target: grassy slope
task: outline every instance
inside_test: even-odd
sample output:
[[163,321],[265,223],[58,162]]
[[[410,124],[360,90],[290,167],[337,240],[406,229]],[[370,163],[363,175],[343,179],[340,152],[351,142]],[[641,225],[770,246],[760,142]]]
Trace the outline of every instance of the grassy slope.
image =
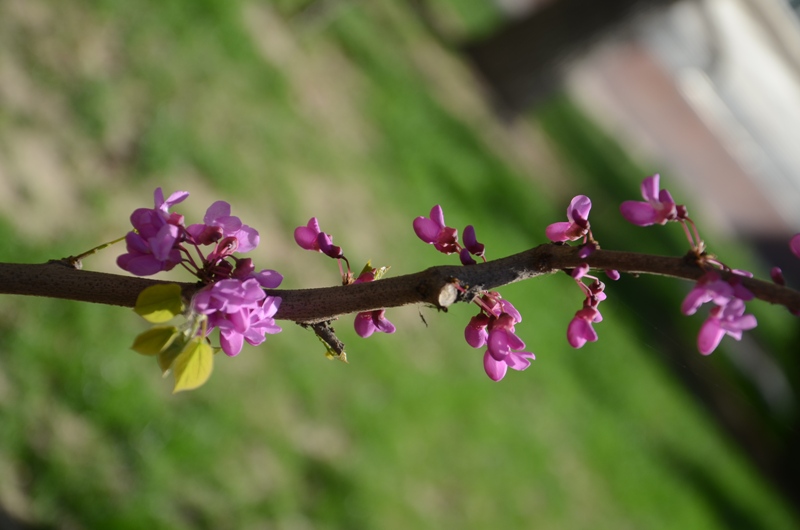
[[[483,376],[479,354],[462,342],[461,331],[472,310],[458,307],[448,316],[422,309],[428,328],[412,308],[390,312],[398,335],[356,340],[347,318],[338,326],[349,347],[351,365],[326,362],[316,339],[294,327],[233,359],[219,359],[211,382],[200,391],[172,397],[153,364],[126,349],[141,325],[129,311],[52,300],[1,300],[0,429],[0,506],[28,520],[88,527],[243,528],[265,526],[331,528],[487,527],[786,528],[790,516],[732,447],[654,359],[654,350],[625,324],[628,310],[608,301],[599,343],[574,352],[565,344],[564,329],[580,297],[564,277],[504,289],[525,316],[518,330],[539,357],[532,368],[493,385]],[[290,229],[316,214],[355,260],[370,258],[400,273],[448,260],[414,240],[409,221],[440,202],[453,225],[473,224],[493,257],[541,243],[543,225],[562,216],[563,207],[547,204],[547,193],[490,149],[487,140],[428,91],[410,49],[432,46],[410,16],[390,2],[346,5],[327,15],[324,26],[312,20],[288,25],[278,13],[260,4],[202,2],[138,5],[108,1],[54,15],[46,3],[37,4],[46,15],[17,19],[9,37],[32,84],[67,114],[54,134],[45,109],[5,107],[0,129],[4,158],[14,160],[13,139],[23,128],[72,153],[61,156],[82,222],[66,221],[63,235],[17,236],[36,213],[56,225],[62,219],[39,209],[45,199],[33,192],[29,213],[14,212],[2,227],[2,260],[37,261],[69,253],[125,230],[125,211],[147,203],[153,186],[190,189],[194,216],[216,197],[227,198],[248,222],[263,231],[261,262],[285,272],[287,287],[335,283],[334,265],[292,247]],[[112,56],[91,62],[86,50],[60,55],[60,47],[95,38]]]

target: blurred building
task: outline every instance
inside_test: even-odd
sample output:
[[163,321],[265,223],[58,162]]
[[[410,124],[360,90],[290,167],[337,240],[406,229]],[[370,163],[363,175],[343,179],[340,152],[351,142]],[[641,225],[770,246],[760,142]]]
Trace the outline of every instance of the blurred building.
[[590,113],[630,147],[674,170],[670,173],[684,179],[684,188],[702,196],[706,215],[721,232],[754,238],[783,236],[800,231],[800,109],[800,24],[791,7],[780,0],[704,0],[680,2],[642,19],[625,38],[603,44],[573,66],[568,75],[568,87]]
[[633,154],[670,172],[670,176],[683,179],[683,188],[703,200],[702,223],[713,223],[716,232],[755,240],[784,239],[800,230],[800,148],[796,146],[800,131],[800,26],[796,12],[787,0],[614,0],[603,2],[577,0],[495,0],[511,21],[502,31],[464,47],[465,51],[484,78],[500,111],[508,116],[542,100],[564,84],[583,108]]

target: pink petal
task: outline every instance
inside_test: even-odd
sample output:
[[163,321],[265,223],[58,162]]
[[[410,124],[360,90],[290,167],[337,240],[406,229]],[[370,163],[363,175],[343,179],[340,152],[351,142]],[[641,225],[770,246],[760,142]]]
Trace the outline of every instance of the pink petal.
[[660,174],[655,174],[644,179],[641,185],[641,191],[644,199],[649,202],[658,202]]
[[549,225],[546,229],[546,236],[550,241],[557,242],[566,241],[570,238],[567,235],[567,231],[572,225],[568,222],[558,222]]
[[567,210],[567,216],[570,221],[575,221],[579,220],[584,221],[588,220],[589,214],[592,206],[591,201],[586,195],[578,195],[573,198]]
[[373,323],[378,331],[385,333],[394,333],[396,330],[395,326],[387,319],[384,316],[384,311],[373,311]]
[[717,347],[725,334],[725,331],[720,327],[718,319],[712,317],[706,320],[702,326],[698,335],[698,348],[701,354],[708,355],[712,353]]
[[230,216],[231,212],[231,208],[230,204],[224,201],[216,201],[208,208],[203,219],[205,224],[210,225],[215,224],[215,222],[222,218],[226,218]]
[[354,327],[357,334],[363,338],[366,338],[372,335],[376,329],[370,312],[361,312],[356,315],[354,322]]
[[441,228],[437,223],[430,219],[423,217],[417,217],[413,222],[413,228],[418,237],[425,242],[431,244],[437,242],[439,233]]
[[316,247],[316,240],[318,232],[315,232],[311,229],[307,227],[299,227],[295,229],[294,236],[296,243],[302,248],[308,250],[319,250]]
[[597,335],[589,322],[584,319],[576,317],[572,319],[568,327],[567,336],[569,344],[575,348],[580,348],[588,341],[597,341]]
[[430,212],[430,219],[436,223],[440,229],[446,227],[443,215],[443,211],[440,205],[435,205]]
[[235,356],[239,354],[243,345],[243,335],[232,330],[220,329],[220,345],[224,353],[229,356]]
[[648,203],[637,201],[624,201],[620,207],[620,212],[625,219],[631,223],[640,226],[648,226],[654,224],[657,218],[657,211]]
[[272,270],[263,270],[258,273],[252,273],[251,276],[257,280],[262,287],[272,289],[277,288],[283,280],[283,276],[276,271]]
[[494,381],[501,381],[507,372],[508,365],[502,361],[496,361],[487,351],[484,355],[484,368],[487,375]]
[[185,191],[176,191],[169,196],[164,203],[169,207],[170,207],[183,201],[189,196],[189,192]]
[[506,364],[512,369],[520,371],[524,370],[529,367],[531,363],[529,359],[535,359],[535,355],[533,353],[525,352],[512,352],[505,360]]
[[471,347],[475,348],[479,348],[486,344],[488,334],[485,329],[486,328],[477,329],[470,325],[465,328],[465,340]]
[[237,239],[239,244],[237,250],[240,253],[246,253],[258,246],[260,239],[258,231],[244,224],[243,227],[234,234]]
[[488,351],[496,360],[501,361],[509,354],[510,350],[508,343],[508,334],[503,330],[497,330],[489,333],[488,338]]

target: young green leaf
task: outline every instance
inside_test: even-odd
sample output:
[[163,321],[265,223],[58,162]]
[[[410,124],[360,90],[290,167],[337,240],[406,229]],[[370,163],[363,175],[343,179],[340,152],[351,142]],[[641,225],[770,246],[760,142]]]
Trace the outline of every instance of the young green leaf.
[[138,295],[134,311],[151,323],[161,323],[169,320],[183,311],[183,303],[180,286],[176,284],[158,284],[145,289]]
[[179,333],[175,326],[156,326],[138,335],[130,348],[141,354],[150,356],[159,354],[171,344]]
[[173,393],[181,391],[194,389],[205,383],[211,375],[213,364],[213,349],[206,341],[204,337],[196,337],[189,341],[186,347],[175,360],[173,367],[175,379],[175,385]]
[[162,375],[166,377],[167,373],[172,367],[174,362],[184,349],[186,347],[188,340],[186,335],[180,332],[173,340],[163,351],[159,352],[157,358],[159,366],[162,371]]

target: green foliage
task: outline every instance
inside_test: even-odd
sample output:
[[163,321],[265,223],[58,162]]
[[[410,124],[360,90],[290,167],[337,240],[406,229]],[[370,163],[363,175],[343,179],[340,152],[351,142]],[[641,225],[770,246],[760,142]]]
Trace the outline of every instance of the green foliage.
[[213,350],[204,337],[195,337],[188,342],[183,350],[177,357],[172,366],[174,371],[175,383],[173,393],[197,388],[202,385],[207,381],[211,374],[213,366]]
[[150,323],[162,323],[170,320],[183,312],[184,308],[180,286],[176,284],[161,284],[147,287],[138,295],[134,311]]
[[147,356],[158,355],[170,346],[175,341],[176,337],[180,335],[177,328],[173,326],[156,326],[138,335],[131,347],[134,351]]

